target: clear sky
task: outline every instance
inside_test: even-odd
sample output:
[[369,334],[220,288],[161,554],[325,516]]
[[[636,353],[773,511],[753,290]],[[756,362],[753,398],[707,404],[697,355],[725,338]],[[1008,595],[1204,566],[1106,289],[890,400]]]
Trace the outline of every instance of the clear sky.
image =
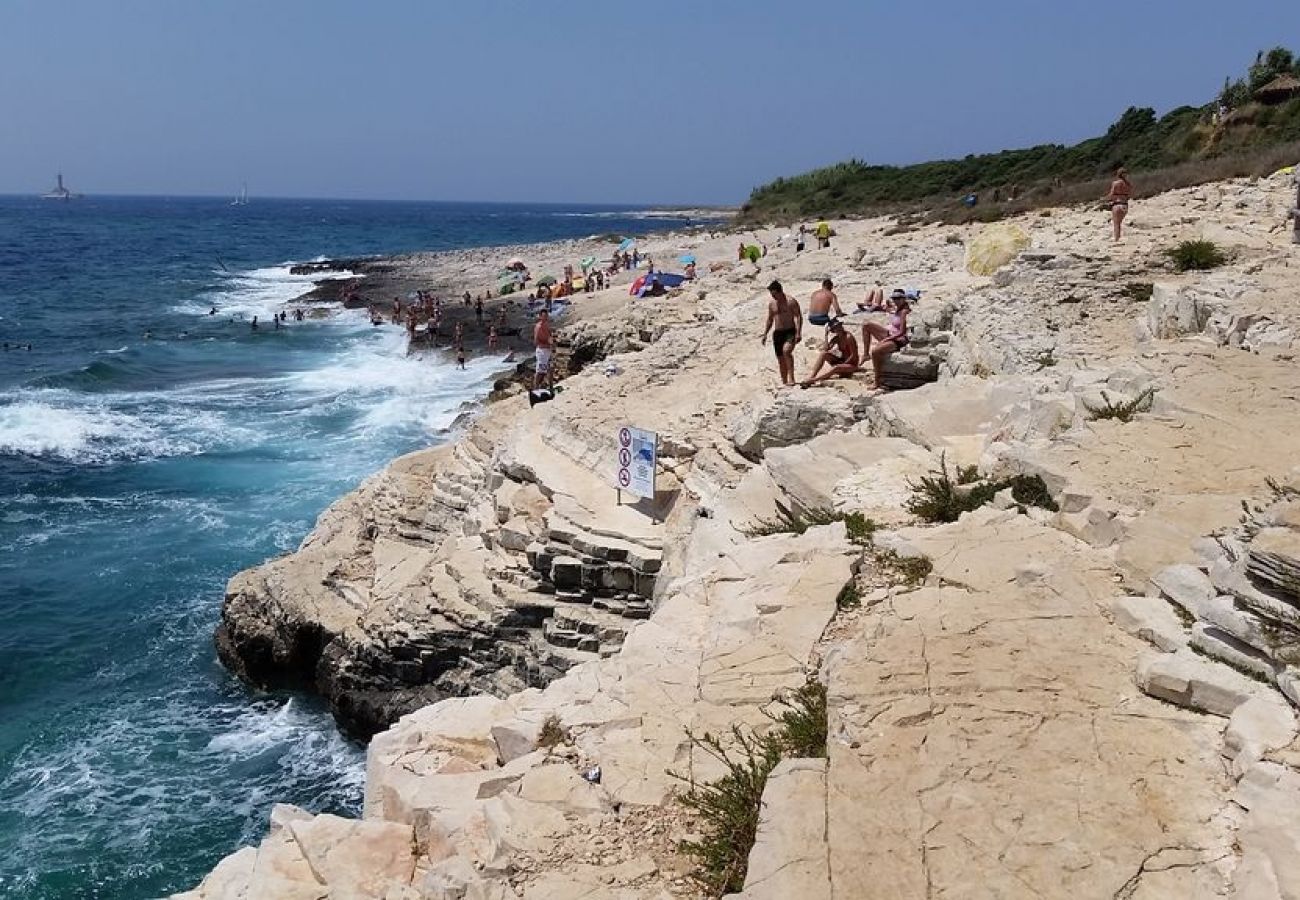
[[61,167],[71,187],[89,193],[234,194],[246,180],[251,195],[404,199],[664,203],[737,203],[762,182],[854,156],[871,162],[900,163],[1049,142],[1069,143],[1101,132],[1130,104],[1158,110],[1211,100],[1227,75],[1237,76],[1260,50],[1280,43],[1300,52],[1300,9],[1294,0],[927,0],[715,0],[635,2],[580,0],[0,0],[0,194],[45,190]]

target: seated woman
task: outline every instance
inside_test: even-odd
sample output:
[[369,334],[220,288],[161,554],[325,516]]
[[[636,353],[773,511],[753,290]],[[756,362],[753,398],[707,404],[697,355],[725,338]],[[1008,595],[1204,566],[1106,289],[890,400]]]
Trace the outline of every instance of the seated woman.
[[910,310],[910,305],[903,290],[899,289],[890,294],[889,305],[892,309],[887,326],[872,322],[863,323],[863,342],[865,351],[872,363],[875,389],[886,390],[883,381],[883,372],[884,362],[887,356],[907,346],[909,342],[907,320]]
[[[801,387],[806,388],[816,383],[834,378],[848,378],[861,370],[860,359],[857,343],[853,336],[845,330],[842,323],[837,320],[831,320],[828,327],[830,337],[828,346],[819,356],[809,377],[800,383]],[[826,372],[822,372],[823,366],[829,366]]]

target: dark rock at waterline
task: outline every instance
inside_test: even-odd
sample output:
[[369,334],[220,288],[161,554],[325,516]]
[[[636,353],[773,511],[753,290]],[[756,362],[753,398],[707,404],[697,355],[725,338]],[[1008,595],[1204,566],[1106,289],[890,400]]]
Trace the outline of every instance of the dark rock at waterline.
[[290,269],[292,275],[310,275],[327,272],[353,272],[359,275],[386,270],[391,266],[381,258],[377,257],[357,257],[307,262],[293,265]]

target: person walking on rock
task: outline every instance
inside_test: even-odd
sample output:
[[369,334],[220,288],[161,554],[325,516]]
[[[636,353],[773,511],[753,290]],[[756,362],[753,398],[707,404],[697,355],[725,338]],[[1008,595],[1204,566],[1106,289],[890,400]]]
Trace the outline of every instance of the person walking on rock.
[[815,235],[817,239],[819,249],[824,249],[830,246],[831,229],[827,221],[823,220],[819,221],[815,229]]
[[553,352],[553,338],[548,311],[544,309],[538,313],[538,320],[534,328],[535,359],[536,363],[533,384],[533,390],[539,389],[544,382],[549,386],[554,383],[551,368]]
[[802,316],[798,302],[785,294],[779,281],[773,280],[768,287],[770,297],[768,305],[766,322],[761,342],[765,344],[770,332],[773,339],[773,347],[777,360],[782,384],[787,386],[795,384],[793,354],[794,348],[801,339]]
[[1121,166],[1116,170],[1115,178],[1105,199],[1111,211],[1113,227],[1113,239],[1116,243],[1122,239],[1122,224],[1128,212],[1133,190],[1125,167]]

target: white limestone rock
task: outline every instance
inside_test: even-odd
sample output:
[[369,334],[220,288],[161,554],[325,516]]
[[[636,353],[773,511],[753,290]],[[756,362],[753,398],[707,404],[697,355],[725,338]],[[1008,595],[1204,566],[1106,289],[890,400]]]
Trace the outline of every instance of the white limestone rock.
[[1296,716],[1283,699],[1275,695],[1250,698],[1234,710],[1225,731],[1225,745],[1232,753],[1234,775],[1240,777],[1252,766],[1268,753],[1286,747],[1298,736]]
[[1149,652],[1140,659],[1136,679],[1139,688],[1149,695],[1174,704],[1218,716],[1227,717],[1240,705],[1263,689],[1258,683],[1224,665],[1212,662],[1184,649],[1172,654]]
[[1132,596],[1118,597],[1112,602],[1111,610],[1117,625],[1127,632],[1144,640],[1167,653],[1174,653],[1189,643],[1186,629],[1167,601],[1162,598]]
[[766,449],[805,442],[819,435],[850,427],[855,419],[852,403],[844,393],[831,389],[785,391],[773,402],[768,396],[748,405],[731,424],[730,435],[737,450],[750,459],[760,458]]

